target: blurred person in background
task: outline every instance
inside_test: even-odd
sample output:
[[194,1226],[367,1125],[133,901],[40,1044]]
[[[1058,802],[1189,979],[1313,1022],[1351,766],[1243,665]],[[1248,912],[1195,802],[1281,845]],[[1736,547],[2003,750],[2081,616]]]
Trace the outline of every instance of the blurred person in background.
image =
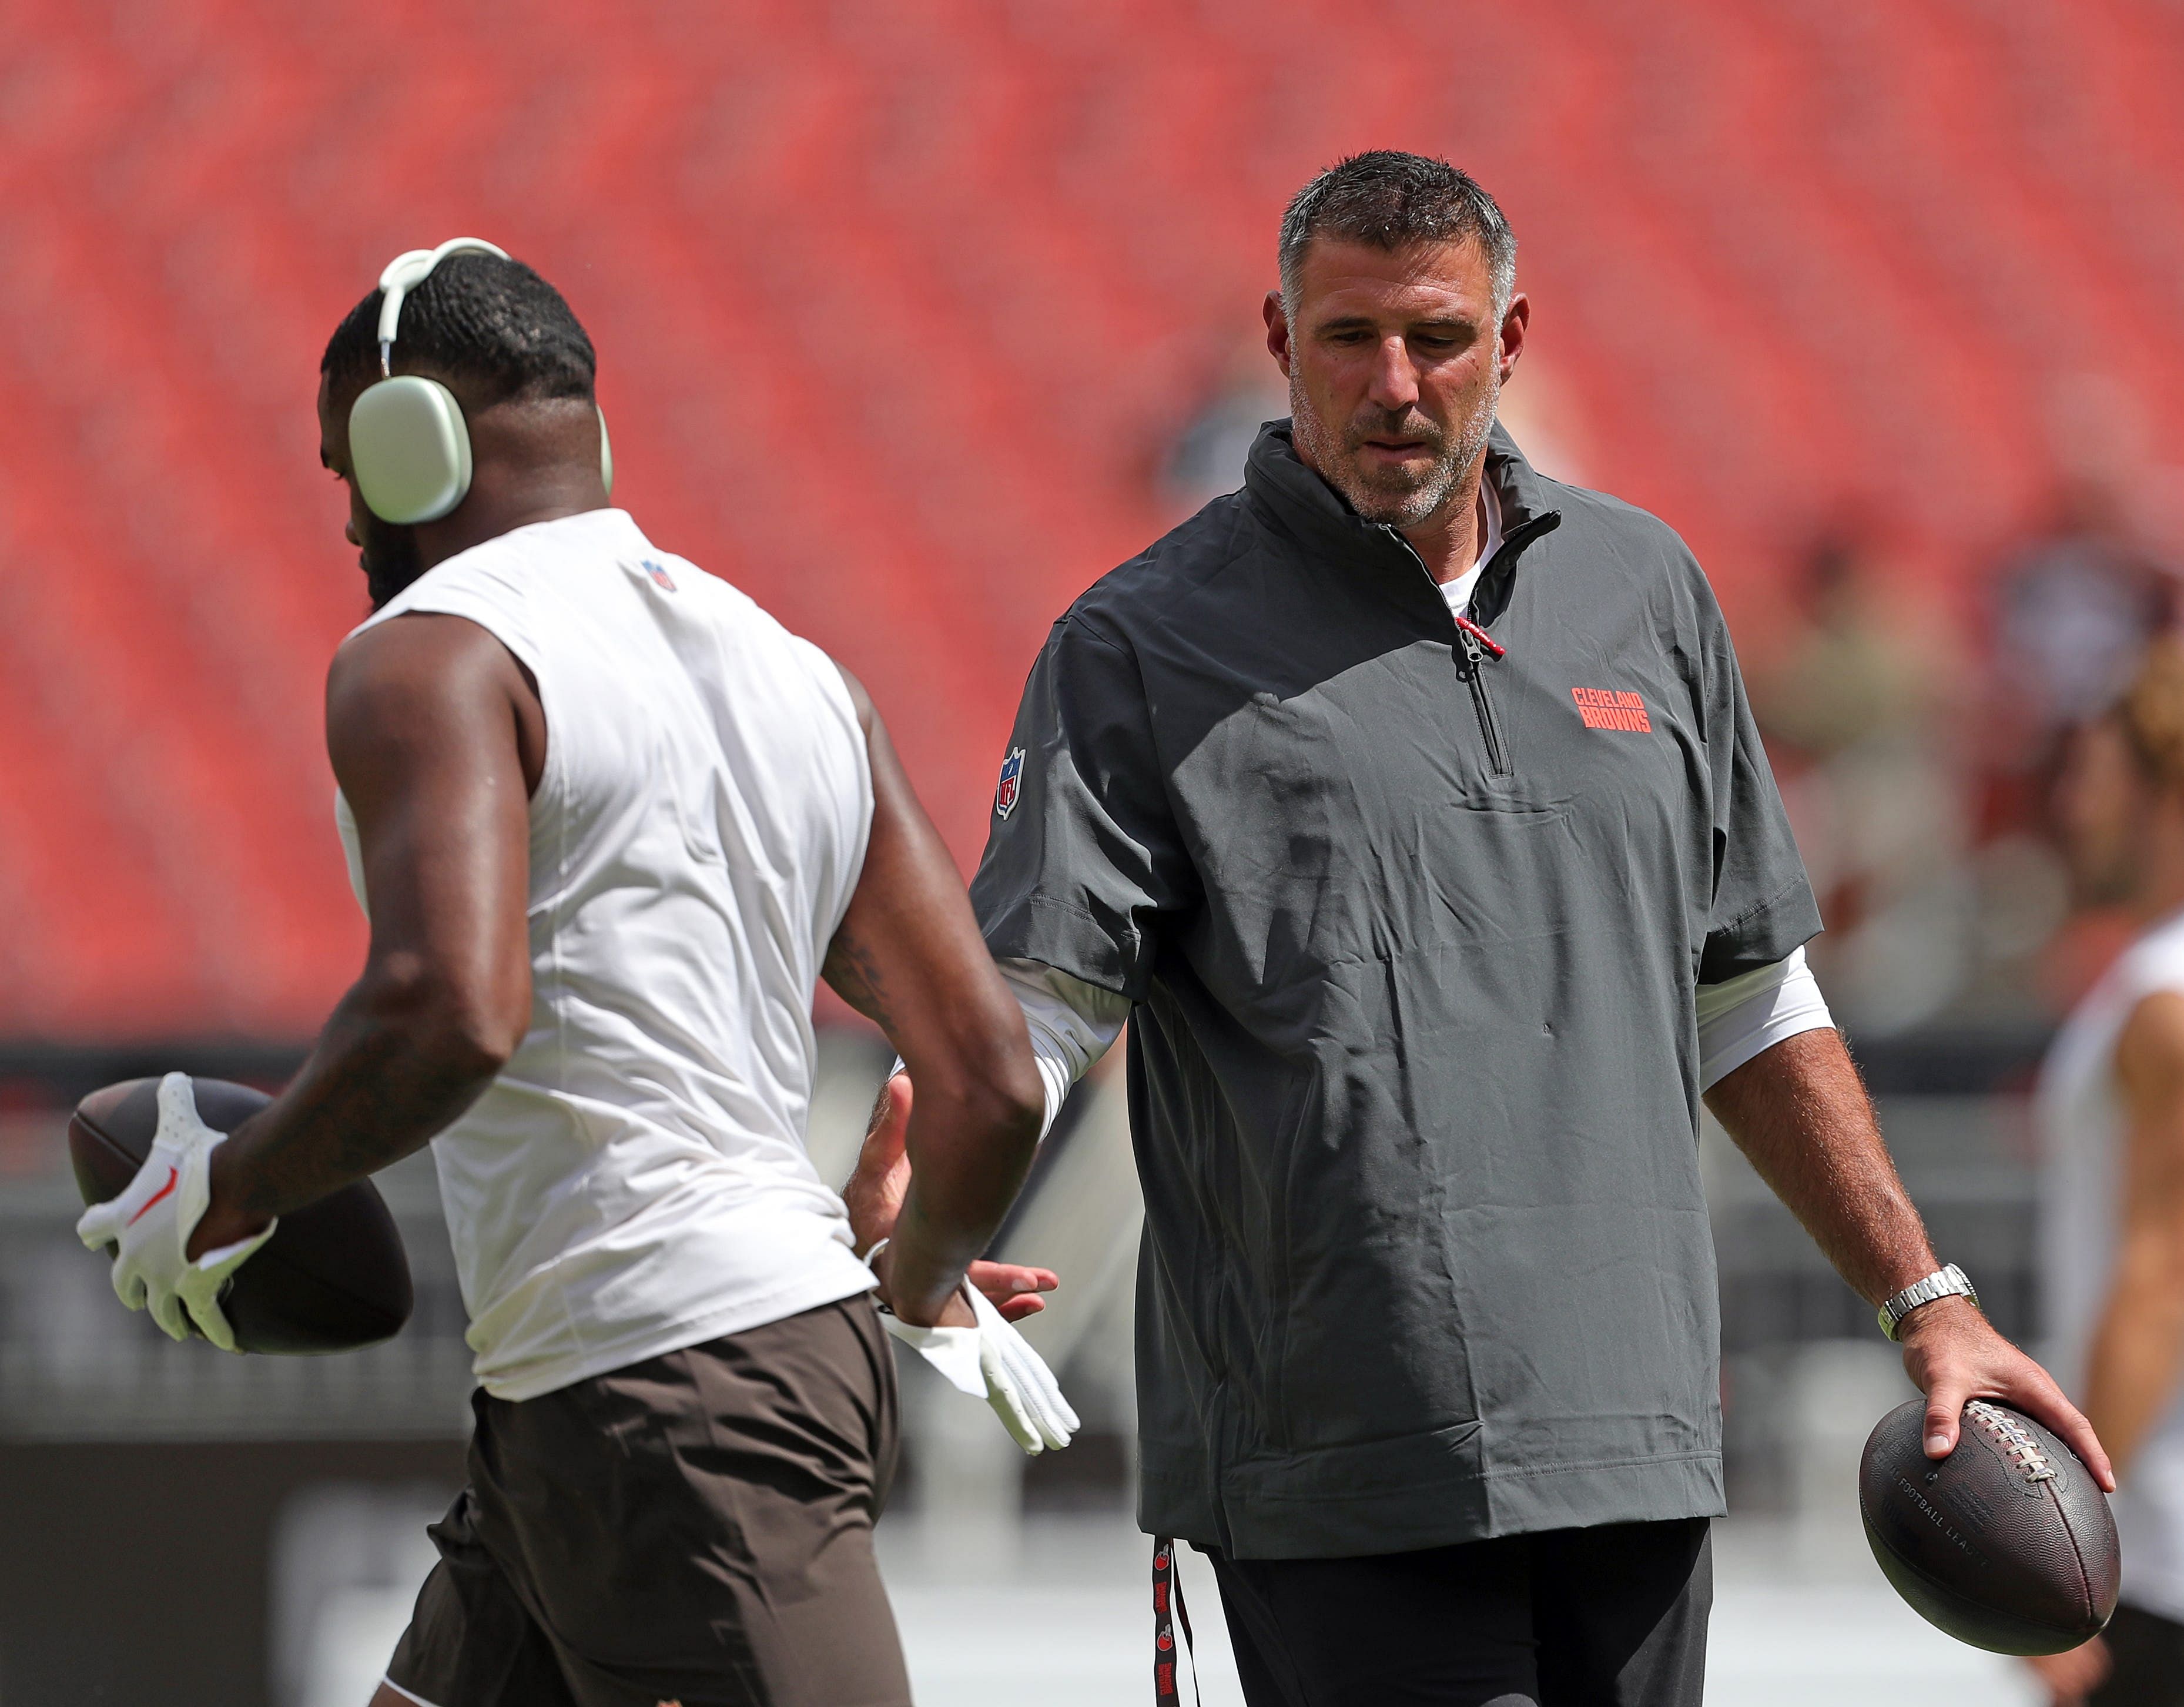
[[1964,678],[1957,649],[1940,618],[1905,596],[1904,577],[1883,571],[1869,533],[1862,529],[1824,533],[1808,550],[1796,609],[1801,622],[1788,645],[1752,675],[1752,707],[1780,769],[1783,794],[1829,928],[1811,957],[1835,1007],[1855,1029],[1900,1030],[1945,1007],[1969,973],[1964,882],[1964,827],[1952,715],[1959,703]]
[[[1020,1016],[982,944],[955,863],[918,803],[878,713],[855,680],[728,584],[658,549],[609,498],[593,345],[560,294],[529,267],[471,239],[398,258],[326,344],[318,396],[322,461],[343,483],[374,614],[337,650],[326,683],[326,737],[353,884],[371,927],[367,962],[287,1090],[229,1135],[203,1128],[184,1074],[163,1082],[159,1146],[116,1208],[89,1212],[120,1241],[115,1286],[179,1339],[186,1310],[215,1342],[227,1339],[217,1288],[287,1213],[432,1142],[479,1379],[467,1486],[431,1533],[439,1550],[374,1707],[628,1707],[762,1700],[785,1707],[908,1707],[908,1679],[871,1540],[896,1453],[896,1375],[884,1331],[949,1346],[1000,1408],[1029,1348],[964,1282],[972,1269],[1020,1314],[1051,1275],[974,1263],[1022,1182],[1037,1135],[1041,1090]],[[841,1201],[815,1173],[804,1144],[816,1060],[811,999],[821,976],[886,1034],[918,1074],[917,1179],[878,1275],[893,1314],[885,1329]],[[432,416],[465,449],[451,493],[391,520],[387,473],[421,460],[418,423],[374,433],[359,398],[387,398]]]
[[1235,490],[1243,481],[1249,453],[1264,423],[1283,415],[1287,401],[1276,374],[1268,368],[1260,343],[1254,338],[1232,350],[1167,455],[1159,480],[1163,498],[1178,513],[1192,513],[1216,496]]
[[[2082,440],[2059,477],[2042,524],[2004,555],[1993,578],[1992,655],[1977,746],[1984,853],[2007,847],[2027,878],[2052,846],[2050,810],[2070,735],[2114,706],[2150,639],[2175,621],[2177,577],[2133,526],[2123,477],[2086,455]],[[2048,1014],[2062,1012],[2080,1001],[2137,930],[2120,908],[2080,898],[2070,911],[2067,873],[2050,873],[2045,926],[2029,918],[2016,984],[2041,996]],[[1981,897],[1981,925],[1996,923],[2007,896],[1992,892]]]
[[[989,946],[1025,1010],[1052,1109],[1129,1020],[1129,1111],[1145,1207],[1138,1309],[1142,1526],[1210,1554],[1252,1707],[1486,1703],[1678,1707],[1700,1699],[1721,1476],[1717,1282],[1696,1141],[1701,1096],[1855,1289],[1888,1311],[1926,1401],[1925,1450],[1946,1454],[1975,1394],[2023,1405],[2101,1466],[2099,1444],[2042,1370],[1994,1331],[1932,1252],[1802,954],[1820,922],[1750,715],[1725,625],[1700,568],[1670,529],[1629,505],[1538,475],[1496,420],[1528,332],[1511,231],[1490,196],[1445,161],[1379,150],[1329,168],[1290,204],[1263,321],[1291,405],[1253,444],[1243,486],[1100,582],[1056,623],[1024,688],[972,895]],[[884,1233],[906,1180],[900,1122],[922,1093],[914,1066],[889,1079],[849,1197],[861,1241]]]
[[2010,706],[2033,719],[2035,751],[2103,712],[2125,685],[2148,639],[2170,624],[2175,607],[2176,580],[2133,538],[2120,495],[2109,484],[2082,473],[2066,481],[2055,495],[2048,522],[2005,560],[1997,576],[1997,683]]
[[2120,704],[2074,734],[2057,792],[2057,817],[2082,901],[2129,909],[2141,933],[2081,1001],[2057,1036],[2042,1073],[2036,1106],[2047,1158],[2041,1208],[2042,1289],[2053,1365],[2110,1450],[2119,1484],[2114,1507],[2122,1545],[2124,1598],[2106,1634],[2071,1654],[2031,1661],[2060,1707],[2184,1707],[2184,642],[2167,636],[2153,644]]

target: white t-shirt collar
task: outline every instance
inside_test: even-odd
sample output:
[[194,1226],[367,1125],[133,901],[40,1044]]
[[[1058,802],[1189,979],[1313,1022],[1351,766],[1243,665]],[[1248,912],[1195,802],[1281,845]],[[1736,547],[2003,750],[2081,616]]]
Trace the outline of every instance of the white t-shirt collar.
[[1501,505],[1491,479],[1482,479],[1480,490],[1485,523],[1478,553],[1472,567],[1440,587],[1451,613],[1466,615],[1473,591],[1482,572],[1504,542]]

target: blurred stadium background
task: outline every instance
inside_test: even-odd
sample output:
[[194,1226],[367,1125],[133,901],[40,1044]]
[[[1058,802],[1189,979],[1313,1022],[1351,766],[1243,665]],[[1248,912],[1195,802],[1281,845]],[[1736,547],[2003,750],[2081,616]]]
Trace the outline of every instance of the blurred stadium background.
[[[2117,943],[2117,922],[2074,912],[2043,820],[2055,734],[2109,692],[2147,632],[2171,620],[2184,515],[2184,7],[2170,0],[1608,0],[1011,3],[269,4],[269,0],[19,0],[0,10],[0,1707],[101,1702],[359,1707],[427,1559],[421,1528],[460,1474],[466,1354],[428,1164],[388,1179],[420,1274],[419,1318],[392,1346],[324,1364],[215,1360],[114,1309],[101,1266],[74,1244],[60,1123],[93,1085],[169,1067],[277,1083],[359,962],[364,934],[343,880],[317,716],[323,666],[365,605],[337,492],[317,464],[312,397],[322,341],[393,252],[460,232],[493,237],[560,284],[598,343],[623,502],[660,542],[733,579],[864,677],[967,869],[1020,680],[1045,625],[1089,581],[1235,477],[1251,430],[1284,407],[1256,331],[1280,206],[1318,165],[1368,145],[1444,153],[1495,192],[1517,228],[1535,332],[1505,417],[1540,465],[1655,509],[1690,538],[1722,592],[1832,926],[1814,962],[1871,1074],[1914,1194],[2010,1332],[2034,1332],[2028,1247],[2036,1177],[2021,1096],[2053,1018]],[[908,1470],[884,1542],[926,1701],[1139,1699],[1147,1632],[1128,1510],[1130,1180],[1116,1098],[1093,1083],[1008,1241],[1063,1269],[1069,1290],[1041,1326],[1092,1431],[1067,1453],[1022,1467],[988,1421],[914,1386]],[[1708,1143],[1723,1276],[1733,1519],[1724,1527],[1713,1699],[1727,1703],[2020,1698],[2014,1673],[1932,1635],[1889,1598],[1856,1535],[1848,1465],[1903,1380],[1866,1314],[1724,1146]],[[885,1053],[830,1007],[816,1149],[841,1174]],[[1209,1700],[1235,1700],[1204,1576]]]

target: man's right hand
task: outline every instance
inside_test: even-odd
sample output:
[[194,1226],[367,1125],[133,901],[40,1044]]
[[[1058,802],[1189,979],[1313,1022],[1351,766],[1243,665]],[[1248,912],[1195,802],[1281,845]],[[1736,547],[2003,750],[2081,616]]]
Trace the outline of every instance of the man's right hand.
[[176,1071],[164,1075],[158,1089],[158,1123],[153,1144],[131,1184],[116,1197],[86,1208],[75,1226],[80,1237],[91,1249],[110,1244],[117,1247],[111,1282],[121,1302],[132,1311],[148,1308],[160,1330],[178,1342],[188,1338],[192,1323],[214,1345],[231,1353],[237,1349],[235,1336],[220,1304],[220,1293],[236,1270],[270,1238],[277,1223],[270,1220],[192,1258],[188,1244],[211,1203],[211,1156],[228,1138],[207,1126],[198,1113],[190,1076]]
[[855,1169],[841,1192],[851,1223],[856,1251],[861,1256],[883,1239],[891,1237],[909,1185],[911,1166],[906,1150],[908,1119],[912,1092],[908,1074],[899,1071],[884,1082],[875,1102]]
[[[913,1093],[909,1074],[898,1072],[881,1088],[855,1171],[842,1190],[860,1255],[891,1235],[911,1179],[905,1139]],[[1056,1289],[1059,1278],[1051,1269],[980,1260],[971,1264],[967,1278],[1011,1324],[1045,1309],[1042,1294]],[[950,1308],[935,1325],[970,1325],[968,1303],[951,1298]]]

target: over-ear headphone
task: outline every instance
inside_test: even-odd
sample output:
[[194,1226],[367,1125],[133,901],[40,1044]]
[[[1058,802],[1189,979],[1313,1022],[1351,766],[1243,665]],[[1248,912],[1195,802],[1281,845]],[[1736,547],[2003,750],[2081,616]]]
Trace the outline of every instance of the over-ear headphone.
[[[372,513],[393,525],[413,525],[441,519],[460,505],[470,488],[473,465],[467,426],[457,401],[446,385],[419,375],[392,376],[392,354],[404,298],[451,254],[476,252],[509,259],[505,251],[482,239],[454,238],[433,248],[407,251],[388,264],[379,281],[382,294],[377,330],[382,377],[358,395],[349,415],[349,459],[359,494]],[[612,457],[603,414],[599,417],[602,481],[610,494],[613,483]]]

